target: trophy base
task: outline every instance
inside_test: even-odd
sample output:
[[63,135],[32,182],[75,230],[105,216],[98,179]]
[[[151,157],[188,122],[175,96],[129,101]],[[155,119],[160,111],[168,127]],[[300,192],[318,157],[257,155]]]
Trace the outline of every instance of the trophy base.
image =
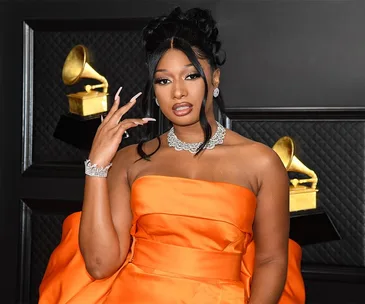
[[101,114],[98,114],[86,116],[80,116],[70,113],[66,115],[61,115],[60,119],[57,125],[54,133],[54,137],[63,141],[79,149],[87,151],[91,149],[92,143],[97,130],[101,122],[100,118]]
[[298,186],[296,187],[290,187],[290,212],[294,212],[297,211],[314,209],[317,207],[316,200],[316,194],[318,191],[318,189],[315,189],[304,186]]
[[70,113],[81,116],[87,116],[94,115],[100,113],[106,112],[108,109],[108,93],[97,91],[93,91],[87,92],[86,91],[67,95],[69,102],[69,109]]
[[328,215],[324,210],[318,208],[313,210],[300,211],[294,212],[290,214],[290,238],[299,244],[300,246],[309,245],[337,240],[341,240],[342,239],[340,235],[332,221]]

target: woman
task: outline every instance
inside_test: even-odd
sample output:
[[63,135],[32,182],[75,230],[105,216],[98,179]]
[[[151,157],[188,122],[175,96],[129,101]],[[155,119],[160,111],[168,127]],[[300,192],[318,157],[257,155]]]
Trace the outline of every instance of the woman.
[[214,119],[213,102],[223,105],[219,92],[220,70],[220,43],[217,39],[218,32],[215,22],[208,11],[194,8],[184,13],[176,8],[170,15],[157,18],[149,23],[143,31],[144,44],[149,72],[149,80],[143,95],[145,99],[154,98],[163,113],[173,126],[171,130],[152,140],[117,150],[124,134],[128,129],[153,122],[153,118],[123,119],[123,115],[138,102],[139,93],[127,104],[119,108],[119,89],[113,106],[97,131],[89,157],[85,164],[86,182],[82,213],[75,213],[64,221],[62,241],[53,253],[40,288],[40,303],[215,303],[304,303],[304,289],[300,269],[301,249],[289,239],[288,175],[279,158],[272,149],[225,129]]

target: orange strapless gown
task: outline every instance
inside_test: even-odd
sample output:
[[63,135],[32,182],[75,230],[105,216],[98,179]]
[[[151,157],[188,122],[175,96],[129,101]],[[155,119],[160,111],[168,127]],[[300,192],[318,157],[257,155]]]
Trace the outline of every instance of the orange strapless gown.
[[[88,275],[78,245],[78,233],[80,212],[71,215],[64,220],[62,240],[52,254],[40,288],[40,304],[51,304],[150,303],[168,304],[177,303],[202,304],[230,304],[247,303],[250,296],[250,286],[254,264],[254,244],[252,238],[252,225],[254,218],[256,203],[256,197],[250,190],[237,185],[221,182],[211,182],[185,178],[149,175],[137,179],[132,186],[131,195],[131,207],[133,211],[133,224],[131,230],[133,241],[130,252],[123,266],[111,277],[101,280],[95,280]],[[301,250],[299,245],[289,239],[289,266],[286,286],[280,301],[281,304],[293,303],[298,304],[305,302],[304,286],[300,270]]]

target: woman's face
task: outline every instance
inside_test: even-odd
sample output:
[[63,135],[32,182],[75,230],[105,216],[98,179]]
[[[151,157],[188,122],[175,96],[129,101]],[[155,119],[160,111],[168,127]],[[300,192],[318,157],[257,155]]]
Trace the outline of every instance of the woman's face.
[[[186,55],[182,51],[175,49],[169,49],[162,57],[156,69],[154,80],[154,91],[162,112],[173,124],[180,125],[190,125],[199,121],[199,115],[202,102],[204,97],[205,87],[204,81]],[[207,78],[208,88],[208,93],[206,105],[206,114],[213,113],[212,98],[214,88],[218,86],[219,82],[219,70],[214,71],[212,78],[211,68],[207,60],[199,59],[201,65]]]

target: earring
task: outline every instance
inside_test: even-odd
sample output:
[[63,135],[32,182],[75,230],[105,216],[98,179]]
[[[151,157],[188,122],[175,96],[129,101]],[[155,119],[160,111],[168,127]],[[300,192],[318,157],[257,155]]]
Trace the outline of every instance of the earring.
[[219,94],[219,88],[218,87],[214,89],[213,94],[214,98],[217,98]]
[[157,98],[155,98],[155,102],[158,107],[159,107],[159,104]]

